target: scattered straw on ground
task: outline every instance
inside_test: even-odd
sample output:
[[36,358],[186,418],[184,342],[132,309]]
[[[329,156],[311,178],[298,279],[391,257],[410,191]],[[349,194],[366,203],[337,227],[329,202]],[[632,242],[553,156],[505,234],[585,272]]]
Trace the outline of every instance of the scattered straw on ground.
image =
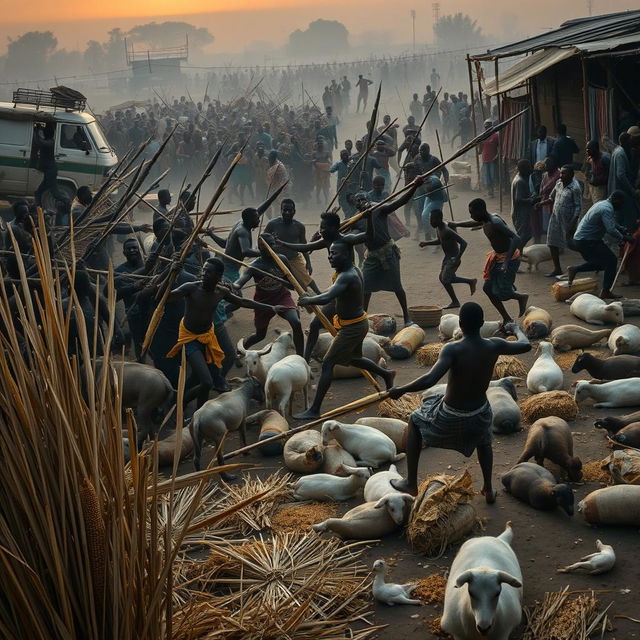
[[603,355],[603,351],[594,350],[573,349],[565,352],[554,352],[554,358],[556,362],[561,368],[564,371],[571,369],[577,357],[582,353],[588,353],[596,357],[600,357]]
[[422,403],[421,398],[421,394],[417,393],[409,393],[396,400],[387,399],[379,403],[378,412],[380,416],[399,419],[408,422],[412,412],[419,408]]
[[608,485],[612,484],[612,479],[610,473],[606,470],[602,468],[602,461],[594,460],[583,464],[582,471],[582,478],[584,482],[597,482]]
[[428,367],[432,366],[438,359],[440,352],[444,345],[444,343],[433,343],[420,347],[416,352],[416,361],[419,366]]
[[430,618],[425,621],[428,631],[433,635],[439,638],[448,639],[452,637],[450,636],[441,629],[441,615],[436,617]]
[[337,513],[335,505],[328,503],[313,502],[307,504],[285,505],[278,510],[271,518],[271,529],[276,532],[280,533],[289,532],[302,532],[309,531],[312,525],[323,521],[328,518],[335,517]]
[[526,378],[528,372],[525,366],[520,359],[514,356],[500,355],[494,367],[493,375],[493,379],[498,379],[511,376],[517,377]]
[[527,423],[532,423],[541,418],[552,416],[558,417],[568,421],[574,420],[578,412],[578,408],[572,396],[564,391],[552,391],[534,395],[522,401],[520,405],[523,420]]
[[446,579],[440,574],[434,573],[422,579],[417,582],[418,586],[412,593],[412,596],[417,598],[429,604],[440,604],[444,602],[446,583]]

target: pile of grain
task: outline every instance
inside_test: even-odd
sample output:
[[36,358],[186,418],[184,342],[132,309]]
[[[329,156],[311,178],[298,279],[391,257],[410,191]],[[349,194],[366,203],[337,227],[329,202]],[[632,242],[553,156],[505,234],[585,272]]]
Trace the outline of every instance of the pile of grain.
[[308,532],[312,525],[323,521],[328,518],[335,517],[337,513],[335,505],[331,503],[312,502],[305,504],[294,504],[286,505],[279,509],[271,518],[271,529],[276,532],[280,533],[291,532]]
[[576,358],[583,353],[588,353],[599,358],[604,355],[602,350],[590,350],[574,349],[564,352],[554,352],[554,359],[563,371],[570,370],[575,362]]
[[433,343],[420,347],[416,352],[416,360],[418,365],[424,367],[429,367],[435,364],[439,356],[444,343]]
[[525,366],[520,359],[514,356],[500,355],[494,367],[493,375],[493,379],[498,379],[511,376],[523,378],[526,378],[528,372]]
[[607,469],[603,467],[603,461],[594,460],[583,464],[582,471],[582,478],[584,482],[596,482],[608,485],[612,484],[612,479],[610,474]]
[[422,579],[417,582],[418,586],[412,593],[412,597],[415,597],[429,604],[442,604],[444,601],[445,591],[447,580],[440,574],[434,573]]
[[438,638],[448,639],[452,637],[441,629],[441,615],[436,617],[430,618],[425,621],[429,633]]
[[568,421],[574,420],[578,413],[578,407],[572,396],[564,391],[552,391],[534,395],[524,400],[519,404],[523,420],[528,423],[532,423],[541,418],[552,416],[558,417]]
[[422,402],[420,393],[409,393],[396,400],[386,399],[379,403],[378,408],[378,413],[380,416],[398,419],[408,422],[412,412],[419,408]]

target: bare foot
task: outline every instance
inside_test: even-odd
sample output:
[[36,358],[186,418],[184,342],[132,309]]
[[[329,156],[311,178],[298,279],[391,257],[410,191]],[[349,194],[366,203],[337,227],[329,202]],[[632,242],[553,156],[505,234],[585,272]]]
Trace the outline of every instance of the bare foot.
[[385,385],[387,390],[388,390],[393,387],[393,383],[397,372],[396,370],[387,370],[387,371],[384,375]]
[[292,417],[297,420],[311,420],[316,419],[320,417],[320,413],[310,408],[304,412],[293,415]]
[[519,309],[519,317],[523,316],[525,314],[528,304],[529,296],[525,294],[524,294],[518,299]]
[[453,301],[448,305],[442,308],[445,309],[450,309],[459,308],[460,306],[460,305],[459,301],[455,300],[457,301]]
[[470,294],[473,296],[475,294],[477,285],[477,279],[472,279],[469,284],[470,288]]
[[484,486],[481,491],[481,493],[485,498],[487,504],[494,504],[496,500],[497,496],[497,492],[493,490],[489,490],[489,492]]
[[417,485],[408,483],[408,481],[404,479],[399,480],[390,480],[390,483],[393,488],[403,493],[407,493],[411,495],[416,496],[418,491]]

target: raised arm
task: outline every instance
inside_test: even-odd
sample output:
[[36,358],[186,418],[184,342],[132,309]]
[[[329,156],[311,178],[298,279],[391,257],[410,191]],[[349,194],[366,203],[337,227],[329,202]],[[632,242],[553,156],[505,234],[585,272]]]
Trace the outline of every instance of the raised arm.
[[528,352],[533,348],[529,340],[520,327],[515,323],[510,323],[504,326],[505,331],[516,337],[517,341],[510,341],[499,338],[490,338],[491,342],[495,345],[497,352],[501,355],[516,355]]
[[326,248],[326,244],[325,240],[321,238],[321,239],[315,241],[304,243],[291,243],[278,239],[278,244],[286,248],[300,252],[304,253],[311,252],[325,248]]
[[265,311],[272,311],[279,313],[281,307],[277,305],[275,306],[270,305],[254,301],[254,300],[247,299],[234,294],[225,287],[219,287],[219,291],[223,293],[223,298],[224,300],[240,307]]
[[443,347],[437,361],[427,374],[420,377],[405,385],[394,387],[389,390],[389,396],[393,399],[397,399],[406,393],[422,391],[427,389],[438,383],[441,378],[448,372],[453,363],[453,354],[454,344],[448,344]]
[[376,208],[379,213],[383,215],[389,215],[410,201],[414,195],[418,187],[423,184],[423,180],[419,177],[417,177],[408,189],[399,196],[398,196],[387,203]]
[[180,299],[188,297],[191,293],[195,285],[193,282],[189,282],[182,285],[171,291],[167,299],[168,302],[172,302]]
[[481,227],[483,223],[473,220],[466,220],[468,221],[456,222],[451,221],[447,223],[451,229],[464,228],[471,228],[473,229]]
[[346,282],[344,278],[338,277],[335,283],[326,291],[320,295],[312,296],[301,296],[299,299],[299,306],[320,305],[324,305],[336,298],[341,294],[345,292],[348,286],[348,282]]

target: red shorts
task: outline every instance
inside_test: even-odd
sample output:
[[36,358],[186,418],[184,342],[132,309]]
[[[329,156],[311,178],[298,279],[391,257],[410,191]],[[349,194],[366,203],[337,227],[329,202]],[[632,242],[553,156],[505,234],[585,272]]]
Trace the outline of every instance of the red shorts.
[[[296,305],[288,289],[283,287],[275,291],[266,291],[257,287],[254,296],[254,301],[272,305],[280,305],[296,309]],[[254,312],[254,320],[255,328],[258,330],[267,328],[271,320],[276,314],[270,310],[255,309]]]

